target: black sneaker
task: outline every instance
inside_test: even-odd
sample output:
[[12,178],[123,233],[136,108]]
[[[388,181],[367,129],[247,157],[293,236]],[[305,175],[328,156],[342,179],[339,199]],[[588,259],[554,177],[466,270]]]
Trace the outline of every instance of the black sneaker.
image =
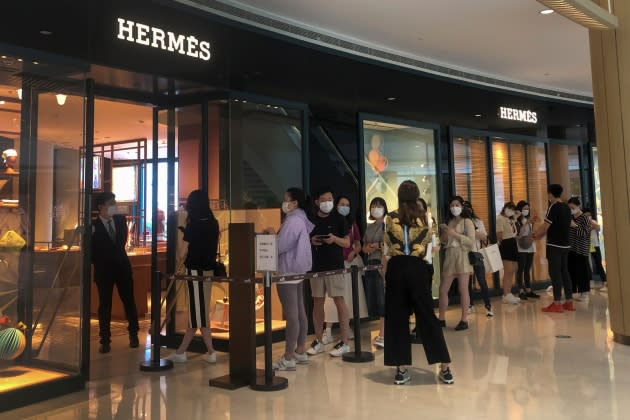
[[519,298],[522,300],[528,300],[528,295],[524,292],[520,292],[519,294]]
[[452,384],[454,383],[454,379],[449,367],[444,370],[440,369],[439,377],[440,381],[441,381],[446,384]]
[[455,328],[456,331],[468,330],[469,326],[468,322],[462,321],[461,320]]
[[540,295],[537,294],[532,291],[528,292],[527,292],[526,296],[529,298],[538,299],[540,299]]
[[410,382],[410,374],[408,370],[406,369],[403,371],[398,368],[394,379],[394,383],[398,385],[406,384],[406,383]]
[[446,328],[446,321],[444,320],[439,320],[440,324],[442,328]]

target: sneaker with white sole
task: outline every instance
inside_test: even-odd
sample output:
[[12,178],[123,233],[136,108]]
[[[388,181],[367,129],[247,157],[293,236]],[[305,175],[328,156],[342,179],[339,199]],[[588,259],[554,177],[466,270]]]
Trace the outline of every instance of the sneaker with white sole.
[[344,354],[349,352],[350,348],[347,344],[342,341],[341,341],[336,344],[334,348],[329,354],[333,357],[340,357]]
[[202,356],[202,360],[210,364],[215,364],[217,360],[217,356],[216,351],[209,354],[207,353]]
[[403,370],[399,368],[398,368],[394,379],[394,383],[398,385],[402,385],[408,383],[411,379],[409,371],[407,369]]
[[385,347],[384,341],[384,337],[382,336],[377,336],[374,341],[374,344],[376,347],[383,348]]
[[468,308],[468,313],[469,315],[475,313],[476,311],[475,307],[472,305],[471,304]]
[[440,381],[441,381],[446,384],[452,384],[454,383],[454,379],[449,367],[444,370],[440,369],[439,377]]
[[297,364],[308,364],[308,355],[305,353],[299,353],[295,352],[295,359]]
[[325,351],[323,343],[319,342],[318,340],[314,340],[311,345],[311,347],[307,350],[307,354],[313,356],[317,354],[322,353]]
[[494,312],[493,312],[491,307],[486,307],[486,316],[488,317],[492,317],[494,316]]
[[288,360],[283,357],[285,356],[282,356],[277,362],[273,364],[273,369],[279,371],[295,371],[296,369],[296,360]]
[[511,293],[504,295],[502,299],[504,304],[519,304],[521,300],[515,296]]
[[187,361],[187,356],[185,352],[181,354],[179,354],[175,352],[173,352],[164,359],[169,360],[175,363],[186,363]]
[[322,341],[320,342],[324,345],[327,345],[332,343],[334,342],[334,338],[333,338],[331,333],[325,332],[324,332],[322,336]]

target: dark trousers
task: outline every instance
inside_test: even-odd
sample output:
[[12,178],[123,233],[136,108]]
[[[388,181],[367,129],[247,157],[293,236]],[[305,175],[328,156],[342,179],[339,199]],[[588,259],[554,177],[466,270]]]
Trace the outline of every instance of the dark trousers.
[[546,250],[550,277],[552,282],[554,299],[556,301],[560,301],[562,297],[562,291],[564,288],[565,298],[567,300],[571,300],[573,291],[571,278],[568,269],[568,260],[569,248],[560,248],[547,245]]
[[473,290],[473,278],[476,278],[481,290],[482,297],[486,308],[490,309],[491,305],[489,295],[488,285],[487,285],[485,268],[483,263],[473,265],[474,274],[470,278],[469,284],[470,306],[474,305]]
[[534,253],[520,252],[519,256],[517,274],[517,283],[519,290],[531,289],[531,270],[533,262]]
[[394,366],[411,365],[412,361],[409,328],[409,314],[413,311],[416,315],[416,325],[422,340],[427,360],[429,364],[450,362],[450,357],[441,326],[433,310],[433,299],[427,286],[430,269],[428,264],[417,257],[405,256],[397,256],[390,259],[387,267],[386,280],[385,307],[385,365]]
[[[366,271],[363,277],[363,282],[364,292],[366,296],[366,300],[368,315],[372,317],[376,316],[381,317],[385,315],[385,289],[384,280],[378,270],[373,270],[371,271]],[[368,260],[368,265],[380,265],[381,261],[379,260]]]
[[101,344],[110,343],[111,332],[110,329],[112,306],[113,288],[115,284],[123,304],[128,324],[129,335],[137,335],[139,328],[137,311],[134,298],[133,285],[133,276],[99,277],[95,281],[98,290],[99,300],[98,314],[99,320],[99,335]]
[[600,247],[595,247],[595,252],[592,252],[591,255],[593,259],[593,265],[602,282],[606,283],[606,274],[605,270],[603,266],[603,260],[602,256],[601,249]]
[[572,281],[573,291],[575,293],[590,292],[590,286],[591,272],[589,262],[589,255],[583,255],[570,251],[568,257],[568,262],[569,272]]

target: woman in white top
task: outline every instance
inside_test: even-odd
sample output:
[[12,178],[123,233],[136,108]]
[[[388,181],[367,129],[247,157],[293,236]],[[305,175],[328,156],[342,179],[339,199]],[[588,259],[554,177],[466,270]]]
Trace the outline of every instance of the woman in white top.
[[518,250],[516,238],[517,232],[515,217],[516,213],[516,207],[513,202],[507,202],[504,206],[501,212],[497,217],[496,224],[497,243],[499,244],[499,248],[504,267],[503,286],[503,303],[510,304],[519,304],[521,300],[511,293],[517,267],[518,255]]
[[519,289],[519,297],[521,300],[538,299],[541,297],[532,291],[531,286],[531,271],[534,255],[536,251],[536,244],[532,237],[534,217],[530,217],[530,204],[523,200],[517,204],[517,217],[516,224],[518,233],[517,236],[517,241],[519,256],[517,274],[517,285]]
[[[473,265],[474,274],[480,287],[482,298],[483,298],[487,317],[493,317],[494,315],[491,305],[486,277],[485,267],[482,260],[479,264]],[[476,241],[474,251],[478,252],[482,247],[482,243],[487,242],[487,232],[483,222],[475,213],[471,203],[465,200],[464,205],[470,212],[472,221],[475,227],[475,237]],[[474,311],[473,291],[472,282],[472,275],[469,284],[469,288],[470,302],[469,313]]]

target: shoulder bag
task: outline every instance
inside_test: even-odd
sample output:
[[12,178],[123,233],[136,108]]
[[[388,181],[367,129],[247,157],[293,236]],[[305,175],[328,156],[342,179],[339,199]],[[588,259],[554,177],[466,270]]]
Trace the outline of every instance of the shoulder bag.
[[[469,251],[468,254],[469,263],[474,266],[480,265],[484,265],[483,264],[484,259],[483,254],[477,251]],[[475,230],[479,229],[478,228],[474,222],[473,220],[473,225],[475,226]],[[465,230],[464,234],[467,235],[467,231]],[[465,225],[465,219],[464,221],[464,227]],[[475,242],[476,244],[476,239]]]

